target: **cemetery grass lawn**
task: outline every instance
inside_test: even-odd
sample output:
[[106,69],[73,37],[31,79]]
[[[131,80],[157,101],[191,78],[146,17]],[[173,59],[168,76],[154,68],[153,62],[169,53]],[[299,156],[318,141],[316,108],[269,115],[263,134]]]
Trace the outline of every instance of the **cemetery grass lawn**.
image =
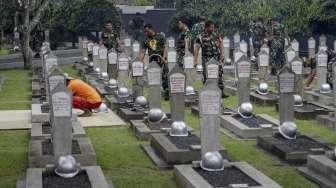
[[10,188],[15,187],[17,180],[24,178],[27,166],[27,153],[29,137],[30,137],[29,132],[31,132],[26,130],[6,131],[1,130],[0,133],[0,188]]
[[120,188],[176,188],[176,185],[173,179],[172,171],[163,171],[156,168],[152,162],[140,147],[140,144],[147,143],[138,141],[129,127],[117,127],[113,128],[92,128],[86,129],[86,133],[90,137],[97,155],[97,163],[101,166],[104,171],[105,176],[109,177],[112,181],[115,187]]
[[23,110],[30,109],[31,101],[31,75],[29,70],[17,69],[13,69],[11,70],[0,70],[0,74],[5,80],[1,90],[0,91],[0,110]]
[[1,50],[0,48],[0,56],[7,55],[10,53],[8,49],[6,49],[2,48]]
[[74,69],[73,65],[65,65],[61,66],[62,70],[66,73],[70,75],[68,76],[72,76],[71,77],[80,79],[80,75],[79,77],[77,70]]

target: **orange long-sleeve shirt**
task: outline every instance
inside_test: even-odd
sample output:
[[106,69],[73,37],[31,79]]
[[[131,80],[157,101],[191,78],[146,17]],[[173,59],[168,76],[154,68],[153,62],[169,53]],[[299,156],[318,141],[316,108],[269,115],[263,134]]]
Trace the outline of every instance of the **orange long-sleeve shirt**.
[[86,99],[88,103],[94,104],[102,101],[101,97],[100,96],[95,89],[88,84],[83,81],[78,79],[73,79],[75,80],[70,80],[69,85],[68,83],[68,88],[72,91],[73,95],[73,96],[77,96]]

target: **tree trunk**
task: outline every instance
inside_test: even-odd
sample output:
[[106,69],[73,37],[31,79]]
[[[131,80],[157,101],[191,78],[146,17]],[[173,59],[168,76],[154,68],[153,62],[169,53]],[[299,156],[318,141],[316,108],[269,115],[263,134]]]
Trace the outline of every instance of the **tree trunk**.
[[30,30],[31,32],[30,23],[30,6],[29,0],[26,0],[24,18],[23,31],[22,42],[22,46],[24,65],[24,69],[29,69],[31,65],[32,61],[32,56],[30,46]]
[[30,69],[30,68],[32,64],[32,51],[30,47],[30,32],[23,32],[22,43],[22,48],[24,64],[24,69]]

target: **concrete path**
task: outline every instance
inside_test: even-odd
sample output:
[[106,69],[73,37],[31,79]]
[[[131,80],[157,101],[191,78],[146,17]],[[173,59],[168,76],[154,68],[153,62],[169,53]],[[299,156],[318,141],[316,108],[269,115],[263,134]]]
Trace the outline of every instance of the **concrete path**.
[[10,110],[8,111],[0,111],[0,130],[9,130],[14,129],[12,130],[19,129],[30,129],[31,127],[31,111],[29,110]]
[[[120,117],[116,115],[113,111],[109,110],[109,112],[105,113],[95,113],[90,117],[78,117],[78,121],[80,122],[83,127],[103,127],[118,126],[122,126],[127,125]],[[75,112],[78,114],[82,113],[80,110],[76,109],[75,108]]]

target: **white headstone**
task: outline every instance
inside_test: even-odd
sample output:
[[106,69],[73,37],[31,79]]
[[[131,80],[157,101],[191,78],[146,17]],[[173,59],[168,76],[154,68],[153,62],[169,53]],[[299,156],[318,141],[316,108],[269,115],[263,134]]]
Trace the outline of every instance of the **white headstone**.
[[303,72],[303,65],[302,61],[299,61],[301,60],[295,58],[291,63],[291,67],[293,72],[297,75],[301,75]]
[[107,58],[107,52],[108,52],[106,48],[103,46],[101,46],[98,51],[98,55],[100,60],[106,60]]
[[191,53],[187,53],[184,57],[184,68],[187,69],[193,69],[194,67],[194,57]]
[[118,70],[121,71],[127,71],[129,68],[129,59],[125,57],[120,57],[118,60]]
[[170,37],[167,39],[168,47],[169,48],[174,48],[175,46],[175,42],[174,38]]
[[218,76],[219,71],[219,67],[218,64],[213,63],[209,63],[208,65],[207,63],[207,69],[206,67],[207,73],[207,78],[210,79],[218,79],[219,75]]
[[316,47],[316,42],[314,38],[312,36],[310,39],[309,37],[308,44],[308,48],[311,49],[315,49]]
[[327,53],[323,50],[321,50],[317,55],[317,66],[320,67],[327,67],[328,57]]
[[234,55],[234,61],[235,63],[239,61],[239,59],[245,54],[240,50],[239,50],[235,52]]
[[144,66],[143,62],[139,61],[136,61],[132,63],[132,76],[135,77],[142,77],[144,74]]
[[236,33],[234,36],[234,42],[235,44],[239,44],[240,42],[240,37],[239,33]]
[[135,41],[132,46],[134,47],[132,47],[133,49],[133,53],[139,53],[140,51],[140,45],[138,41]]
[[264,50],[262,50],[259,54],[258,58],[259,66],[264,67],[268,67],[269,65],[269,59],[270,61],[269,54]]
[[98,56],[99,54],[99,47],[101,46],[97,45],[94,45],[93,48],[93,56]]
[[116,52],[115,51],[111,51],[108,55],[108,58],[109,64],[117,64],[118,56]]
[[181,73],[175,73],[169,76],[170,92],[173,94],[180,93],[184,93],[185,91],[185,83],[186,79],[185,75],[184,75]]
[[295,52],[299,52],[299,42],[295,39],[294,39],[291,44],[291,46]]
[[287,62],[290,62],[294,59],[296,55],[296,51],[291,47],[289,47],[286,52],[286,56]]
[[88,51],[90,52],[94,51],[93,50],[94,43],[90,42],[88,44]]
[[224,37],[223,42],[223,47],[226,48],[230,48],[230,39],[226,37]]
[[240,49],[243,53],[247,54],[248,48],[248,46],[245,40],[244,40],[239,43],[240,47]]
[[125,47],[131,47],[131,39],[130,38],[126,38],[125,37],[124,42]]

